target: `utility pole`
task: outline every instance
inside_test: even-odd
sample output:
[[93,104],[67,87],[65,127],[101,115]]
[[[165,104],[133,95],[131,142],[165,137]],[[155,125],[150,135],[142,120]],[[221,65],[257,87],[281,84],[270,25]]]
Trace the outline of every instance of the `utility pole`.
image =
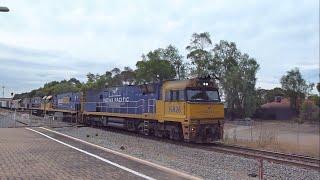
[[2,86],[3,91],[2,94],[2,98],[4,98],[4,90],[5,86]]

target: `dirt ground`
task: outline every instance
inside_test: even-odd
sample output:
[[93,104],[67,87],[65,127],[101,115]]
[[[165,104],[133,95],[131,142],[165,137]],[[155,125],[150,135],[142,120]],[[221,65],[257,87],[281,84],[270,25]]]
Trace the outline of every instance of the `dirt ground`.
[[291,121],[281,121],[269,120],[265,121],[257,120],[252,123],[238,123],[234,121],[226,121],[225,126],[224,139],[229,143],[234,144],[250,146],[263,149],[274,150],[286,152],[291,153],[295,153],[319,157],[320,151],[320,129],[319,125],[315,124],[298,124]]

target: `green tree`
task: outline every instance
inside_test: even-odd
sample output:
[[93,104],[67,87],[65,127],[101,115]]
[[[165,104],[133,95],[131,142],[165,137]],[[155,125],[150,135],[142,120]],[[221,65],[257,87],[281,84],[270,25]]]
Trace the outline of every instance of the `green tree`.
[[267,102],[266,100],[266,96],[268,92],[268,90],[264,89],[263,89],[259,87],[259,88],[256,89],[257,98],[256,101],[257,108],[259,108],[261,105],[266,103]]
[[311,94],[313,95],[309,95],[308,98],[308,99],[313,101],[319,108],[320,106],[320,97],[316,94]]
[[136,77],[135,71],[133,71],[130,67],[127,66],[123,68],[125,69],[121,72],[122,79],[124,81],[121,83],[126,84],[132,85],[135,80],[135,75]]
[[236,45],[234,42],[230,42],[223,40],[222,40],[217,44],[215,45],[214,49],[212,49],[213,54],[213,59],[210,63],[209,69],[213,72],[220,78],[224,77],[228,71],[230,71],[232,67],[238,66],[238,61],[240,61],[241,56],[241,52],[238,50]]
[[157,82],[165,80],[172,79],[175,77],[175,71],[174,67],[170,62],[170,61],[165,59],[164,53],[164,49],[158,48],[157,50],[151,51],[146,55],[142,54],[142,60],[137,62],[136,65],[137,69],[136,70],[136,82],[139,83],[144,83]]
[[280,80],[282,87],[285,91],[285,95],[290,98],[290,107],[297,115],[299,112],[299,108],[301,100],[304,99],[306,94],[313,85],[312,84],[308,85],[302,76],[298,68],[295,68],[287,72],[286,75],[283,75]]
[[207,75],[208,65],[209,65],[209,61],[211,58],[211,54],[207,48],[209,48],[212,44],[210,37],[210,35],[208,32],[198,33],[194,33],[191,38],[190,43],[186,48],[186,50],[190,52],[187,54],[187,58],[192,60],[191,61],[192,65],[195,65],[195,70],[193,70],[193,74],[194,74],[198,77],[202,76]]
[[61,94],[71,92],[80,92],[80,88],[78,88],[67,83],[60,83],[52,87],[50,92],[52,93],[50,94],[47,95],[57,94]]
[[44,85],[44,89],[49,88],[57,84],[59,84],[59,82],[57,81],[51,81],[53,82],[45,83]]
[[44,97],[46,95],[44,91],[43,90],[42,91],[40,87],[39,90],[36,92],[35,97]]
[[113,77],[120,74],[121,72],[121,70],[120,69],[116,67],[117,68],[113,68],[111,71]]
[[256,79],[256,74],[259,68],[259,65],[254,58],[250,58],[248,54],[243,54],[240,59],[238,67],[239,67],[240,77],[241,77],[239,82],[240,86],[239,89],[242,94],[241,101],[242,105],[240,105],[242,114],[240,115],[243,117],[249,117],[255,112],[256,108],[256,97],[257,95],[255,89],[256,82],[257,78]]
[[168,60],[174,68],[175,70],[176,78],[180,80],[186,78],[187,74],[187,69],[188,65],[187,63],[183,61],[183,57],[179,52],[179,51],[175,46],[171,45],[168,45],[164,51],[163,58],[164,60]]
[[81,88],[82,84],[78,79],[74,78],[70,78],[68,81],[69,84],[75,87],[80,88]]
[[265,99],[267,102],[271,102],[275,101],[275,97],[278,96],[283,96],[284,98],[285,94],[285,91],[281,88],[278,87],[274,88],[270,90],[268,90],[266,94]]
[[315,105],[312,101],[305,101],[302,105],[300,109],[299,119],[299,123],[307,122],[311,122],[313,123],[318,122],[318,124],[320,120],[319,115],[319,107]]
[[96,81],[96,76],[92,73],[89,72],[86,76],[87,76],[88,82],[88,83],[92,83]]
[[214,74],[218,77],[220,85],[225,95],[229,113],[243,117],[249,117],[255,112],[256,106],[256,91],[255,87],[256,81],[256,74],[259,69],[259,65],[254,58],[251,57],[247,54],[242,54],[237,48],[235,42],[221,41],[216,45],[212,51],[213,57],[209,62],[208,69],[209,67],[209,72]]

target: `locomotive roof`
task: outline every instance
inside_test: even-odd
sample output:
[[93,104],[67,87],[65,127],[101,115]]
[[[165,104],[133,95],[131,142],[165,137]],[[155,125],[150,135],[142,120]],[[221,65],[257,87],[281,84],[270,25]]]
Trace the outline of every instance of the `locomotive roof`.
[[163,87],[166,89],[185,89],[190,82],[190,80],[180,80],[176,81],[167,81],[163,83]]
[[[168,81],[164,82],[163,85],[164,89],[184,89],[188,87],[196,87],[199,81],[201,82],[205,81],[209,81],[210,80],[193,79],[186,79],[188,80],[184,80]],[[210,81],[210,86],[216,87],[216,85],[214,81]]]

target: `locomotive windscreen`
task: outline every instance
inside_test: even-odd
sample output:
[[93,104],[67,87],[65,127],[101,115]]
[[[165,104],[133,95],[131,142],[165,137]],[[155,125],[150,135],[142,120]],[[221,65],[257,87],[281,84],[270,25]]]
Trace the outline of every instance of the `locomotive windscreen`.
[[217,90],[201,90],[197,89],[199,90],[187,90],[187,97],[188,101],[201,101],[216,102],[220,102],[220,99],[219,94]]

